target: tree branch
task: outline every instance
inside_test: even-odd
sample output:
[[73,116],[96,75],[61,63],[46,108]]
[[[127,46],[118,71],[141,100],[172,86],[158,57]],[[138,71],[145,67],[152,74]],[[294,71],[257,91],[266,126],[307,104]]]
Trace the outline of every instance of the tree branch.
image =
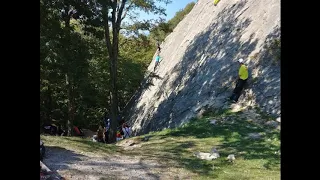
[[[121,2],[121,6],[120,6],[118,14],[116,23],[118,28],[119,31],[120,29],[120,25],[122,20],[121,15],[122,17],[123,10],[127,1],[128,0],[122,0]],[[132,2],[131,3],[132,5]]]
[[108,0],[108,1],[108,5],[107,4],[104,8],[106,12],[105,22],[104,29],[105,27],[105,40],[107,48],[109,55],[110,58],[112,55],[112,51],[110,38],[109,25],[109,17],[108,19],[109,10],[108,6],[109,4],[110,5],[111,4],[111,0]]
[[[116,26],[116,15],[117,1],[113,1],[111,5],[112,9],[112,13],[111,11],[112,16],[111,20],[112,24],[112,28],[113,40],[112,44],[114,47],[116,40],[117,36],[115,36],[116,31],[117,33]],[[113,52],[115,52],[114,50]]]
[[126,17],[127,13],[132,6],[133,4],[132,0],[131,2],[127,8],[126,9],[122,18],[121,17],[121,21]]
[[116,20],[116,12],[117,2],[116,1],[112,1],[111,6],[112,10],[111,14],[112,18],[111,16],[112,25],[112,28],[114,28]]

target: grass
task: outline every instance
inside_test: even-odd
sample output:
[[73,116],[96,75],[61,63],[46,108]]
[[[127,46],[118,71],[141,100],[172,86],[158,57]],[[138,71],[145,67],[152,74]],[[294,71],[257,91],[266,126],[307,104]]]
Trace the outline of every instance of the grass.
[[118,150],[116,146],[109,144],[96,143],[91,141],[91,139],[87,138],[74,137],[56,136],[51,136],[41,135],[41,138],[45,144],[45,146],[53,146],[65,148],[65,149],[74,151],[78,153],[95,153],[108,156],[114,153],[118,152]]
[[[84,139],[69,137],[61,137],[41,136],[47,145],[66,146],[79,151],[85,151],[108,154],[108,155],[116,153],[131,156],[139,156],[148,159],[155,159],[162,165],[169,167],[178,173],[189,173],[191,179],[221,179],[225,180],[232,179],[242,180],[267,179],[280,179],[280,155],[277,153],[280,149],[280,134],[279,130],[269,129],[261,125],[255,124],[243,117],[241,112],[233,113],[227,110],[214,115],[210,115],[201,119],[195,119],[179,128],[173,129],[168,129],[158,132],[152,132],[147,134],[151,138],[146,142],[141,142],[142,147],[127,151],[118,146],[92,142],[88,139]],[[210,152],[212,147],[216,147],[220,154],[220,158],[210,161],[202,160],[195,157],[193,153],[198,151],[205,152]],[[264,135],[260,140],[252,140],[247,138],[248,133],[263,133]],[[234,163],[228,162],[225,158],[230,154],[235,154],[236,159]],[[212,125],[209,123],[211,119],[216,119],[218,124]],[[139,141],[145,136],[138,136],[130,139]]]
[[267,120],[265,121],[272,120],[276,120],[276,118],[271,115],[268,114],[264,112],[258,107],[256,107],[258,106],[254,107],[255,111],[259,113],[261,115],[262,119]]

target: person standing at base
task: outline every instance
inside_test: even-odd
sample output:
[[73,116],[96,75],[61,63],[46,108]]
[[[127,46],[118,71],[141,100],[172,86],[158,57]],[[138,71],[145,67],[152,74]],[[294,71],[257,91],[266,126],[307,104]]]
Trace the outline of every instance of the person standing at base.
[[240,96],[244,86],[245,85],[248,78],[248,69],[246,65],[244,63],[242,58],[238,60],[240,66],[238,74],[239,76],[236,85],[230,98],[230,100],[234,103],[236,103],[238,100]]
[[110,129],[110,118],[106,115],[108,114],[105,114],[104,121],[105,126],[104,129],[104,139],[105,143],[108,143],[109,141],[108,136]]

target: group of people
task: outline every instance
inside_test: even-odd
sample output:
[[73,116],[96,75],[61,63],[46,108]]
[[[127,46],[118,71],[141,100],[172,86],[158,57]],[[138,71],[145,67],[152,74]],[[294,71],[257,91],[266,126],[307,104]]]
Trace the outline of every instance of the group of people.
[[[105,115],[104,118],[104,127],[103,127],[100,125],[97,131],[96,135],[93,136],[92,140],[95,142],[99,142],[108,143],[109,141],[108,136],[109,138],[110,126],[110,119],[109,117]],[[117,141],[123,139],[131,137],[132,131],[130,126],[126,123],[125,123],[124,119],[119,116],[117,120],[121,125],[121,126],[117,128],[116,139]]]
[[121,129],[117,131],[116,138],[117,141],[131,137],[131,132],[132,134],[131,127],[129,125],[124,122],[123,124],[122,122]]

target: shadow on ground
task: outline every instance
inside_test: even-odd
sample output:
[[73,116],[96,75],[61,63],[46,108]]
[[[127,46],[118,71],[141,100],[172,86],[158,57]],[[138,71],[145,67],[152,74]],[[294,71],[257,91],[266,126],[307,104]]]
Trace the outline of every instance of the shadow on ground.
[[59,170],[63,170],[68,169],[70,164],[73,164],[78,162],[81,161],[81,157],[85,157],[85,156],[66,149],[61,147],[53,146],[46,146],[46,154],[44,160],[43,158],[43,162],[50,170],[54,171]]

